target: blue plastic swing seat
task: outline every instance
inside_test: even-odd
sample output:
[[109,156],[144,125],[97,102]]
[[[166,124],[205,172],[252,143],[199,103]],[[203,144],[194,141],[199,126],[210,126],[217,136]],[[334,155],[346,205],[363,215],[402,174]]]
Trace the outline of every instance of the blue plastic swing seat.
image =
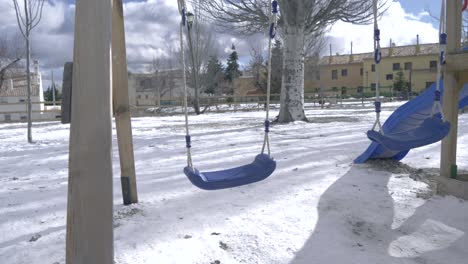
[[201,189],[208,190],[216,190],[241,186],[249,184],[263,180],[270,176],[276,168],[276,162],[269,155],[263,154],[258,154],[252,163],[238,167],[225,170],[208,172],[201,172],[195,168],[189,167],[184,167],[184,172],[193,185],[194,185]]
[[371,130],[367,132],[368,138],[375,142],[380,144],[390,150],[400,151],[404,151],[434,143],[439,141],[446,137],[450,130],[450,122],[445,122],[438,116],[434,116],[424,120],[421,125],[413,129],[406,131],[395,133],[386,133],[383,135],[377,131]]

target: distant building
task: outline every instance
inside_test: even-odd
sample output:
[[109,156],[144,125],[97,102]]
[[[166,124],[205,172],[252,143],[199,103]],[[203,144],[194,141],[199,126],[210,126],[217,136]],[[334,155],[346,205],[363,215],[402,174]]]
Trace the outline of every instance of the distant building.
[[[348,89],[350,93],[362,87],[366,87],[373,91],[376,86],[374,74],[375,74],[374,52],[369,53],[327,56],[322,57],[319,61],[314,74],[306,74],[305,87],[306,92],[317,92],[321,89],[328,91],[342,91],[345,95]],[[403,72],[404,79],[411,83],[411,91],[416,92],[420,92],[424,90],[435,82],[436,78],[438,59],[438,44],[420,44],[405,46],[394,46],[392,43],[392,47],[382,48],[382,60],[380,64],[380,87],[392,87],[398,72]],[[309,59],[308,63],[313,64]]]
[[[16,121],[27,120],[27,96],[28,92],[27,81],[27,76],[24,72],[17,74],[10,74],[3,83],[2,87],[0,87],[0,121]],[[38,120],[43,118],[44,104],[42,103],[44,99],[41,74],[39,70],[38,62],[35,60],[31,77],[31,84],[32,90],[31,94],[32,110],[32,120]]]
[[[179,69],[172,69],[168,70],[164,70],[153,73],[129,73],[128,83],[129,89],[130,105],[143,106],[147,105],[150,106],[158,105],[159,101],[163,105],[167,102],[181,98],[184,96],[184,91],[182,71]],[[188,88],[188,93],[189,95],[193,94],[193,89]]]

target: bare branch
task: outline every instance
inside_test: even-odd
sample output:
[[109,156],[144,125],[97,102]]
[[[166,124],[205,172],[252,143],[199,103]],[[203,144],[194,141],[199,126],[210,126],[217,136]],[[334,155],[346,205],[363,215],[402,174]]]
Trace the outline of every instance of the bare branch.
[[13,0],[14,5],[15,9],[18,26],[20,31],[24,38],[26,38],[26,34],[23,30],[22,24],[26,29],[26,24],[22,16],[22,13],[18,4],[17,0]]
[[38,25],[42,18],[42,12],[45,1],[46,0],[39,0],[40,4],[40,7],[36,9],[36,12],[34,16],[31,20],[32,23],[31,30],[35,28]]

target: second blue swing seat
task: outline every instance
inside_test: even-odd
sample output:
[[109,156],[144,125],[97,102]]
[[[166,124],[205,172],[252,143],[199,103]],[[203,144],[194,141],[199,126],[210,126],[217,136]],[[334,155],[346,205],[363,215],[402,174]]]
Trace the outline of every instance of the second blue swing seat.
[[371,130],[367,132],[368,138],[375,142],[379,143],[390,150],[403,151],[431,144],[439,141],[446,137],[450,130],[450,123],[442,120],[439,116],[433,116],[424,120],[421,125],[411,130],[394,133],[386,133],[383,135],[377,131]]
[[184,168],[184,172],[193,185],[205,190],[215,190],[236,187],[260,181],[265,179],[271,175],[276,168],[276,161],[272,159],[269,155],[264,154],[258,154],[255,158],[253,162],[249,164],[225,170],[206,172],[201,172],[197,169],[188,166]]

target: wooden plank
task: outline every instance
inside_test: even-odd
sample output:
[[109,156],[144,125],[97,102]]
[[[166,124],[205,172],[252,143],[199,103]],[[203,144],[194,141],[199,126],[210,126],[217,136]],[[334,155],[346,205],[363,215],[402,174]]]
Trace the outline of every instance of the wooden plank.
[[[32,113],[56,113],[58,114],[62,112],[59,110],[38,110],[36,111],[32,111]],[[0,112],[0,114],[23,114],[21,113],[27,114],[27,110],[22,110],[24,111],[10,111]]]
[[73,66],[73,62],[66,62],[64,66],[63,76],[62,89],[62,96],[61,121],[63,124],[67,124],[71,122],[71,107],[72,85],[72,78]]
[[447,55],[446,58],[446,63],[449,71],[457,72],[462,71],[468,71],[468,52],[465,52],[461,53],[452,53]]
[[[441,168],[440,170],[441,176],[450,177],[451,173],[452,167],[456,165],[457,136],[458,128],[458,107],[459,91],[461,86],[457,81],[458,73],[451,70],[452,66],[449,64],[453,61],[447,61],[445,70],[444,81],[443,111],[446,119],[452,125],[448,136],[442,140],[441,149]],[[454,53],[460,50],[461,29],[461,1],[447,1],[447,14],[451,14],[447,18],[447,53],[450,54]]]
[[[41,101],[39,102],[31,102],[32,105],[43,104],[48,104],[52,105],[53,103],[57,104],[54,106],[60,105],[61,101]],[[0,103],[0,106],[18,105],[27,105],[27,102],[17,102],[13,103]]]
[[112,18],[113,22],[112,29],[112,45],[113,87],[113,108],[115,117],[119,151],[121,174],[121,185],[122,189],[123,203],[127,205],[138,202],[136,178],[133,147],[131,121],[131,117],[129,101],[128,82],[128,74],[126,56],[125,36],[122,0],[113,0],[113,9]]
[[74,46],[73,89],[72,104],[72,121],[70,129],[69,174],[66,249],[66,264],[113,264],[113,200],[112,169],[112,134],[111,111],[111,46],[112,0],[78,0],[76,4]]

